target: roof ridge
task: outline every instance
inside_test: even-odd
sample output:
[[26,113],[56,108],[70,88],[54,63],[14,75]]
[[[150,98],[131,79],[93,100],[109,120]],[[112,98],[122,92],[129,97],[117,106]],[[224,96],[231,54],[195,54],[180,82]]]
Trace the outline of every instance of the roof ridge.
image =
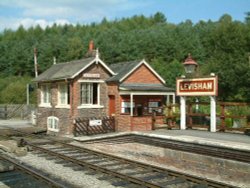
[[78,62],[76,61],[80,62],[81,60],[94,59],[94,57],[90,57],[86,58],[76,59],[71,61],[61,62],[54,64],[52,65],[60,65],[67,64],[75,62]]
[[115,65],[127,63],[136,63],[134,62],[138,63],[142,61],[139,60],[135,60],[131,61],[124,61],[116,63],[109,64],[110,66]]

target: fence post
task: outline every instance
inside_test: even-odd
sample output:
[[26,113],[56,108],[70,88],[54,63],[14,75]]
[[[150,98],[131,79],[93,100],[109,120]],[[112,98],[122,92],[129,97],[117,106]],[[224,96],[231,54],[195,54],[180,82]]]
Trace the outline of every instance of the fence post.
[[86,126],[87,135],[89,135],[89,125],[90,119],[87,119],[87,128]]
[[188,129],[192,129],[192,115],[191,117],[192,111],[192,104],[190,104],[192,103],[188,104],[188,123],[187,127]]
[[73,134],[75,138],[76,136],[76,121],[77,120],[73,119]]
[[156,114],[156,112],[157,111],[153,110],[152,115],[152,130],[155,130],[155,126],[156,116],[155,118]]
[[102,122],[102,126],[105,134],[106,133],[108,132],[107,126],[106,128],[108,122],[111,120],[107,117],[102,117],[104,118],[100,118]]
[[6,121],[8,114],[7,109],[7,105],[5,105],[4,108],[4,118]]
[[115,128],[116,122],[116,120],[114,116],[112,116],[111,119],[113,132],[117,131],[116,130]]
[[172,107],[170,103],[167,107],[168,109],[168,113],[167,117],[168,115],[167,120],[168,127],[167,127],[170,131],[172,129],[173,121],[173,116]]
[[224,104],[220,104],[221,113],[220,117],[221,121],[221,124],[220,131],[223,132],[225,131],[225,105]]

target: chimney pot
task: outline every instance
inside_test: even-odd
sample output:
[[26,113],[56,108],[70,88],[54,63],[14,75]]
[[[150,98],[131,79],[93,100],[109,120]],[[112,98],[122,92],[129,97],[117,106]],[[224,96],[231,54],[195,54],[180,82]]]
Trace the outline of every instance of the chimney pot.
[[94,49],[94,43],[92,39],[89,43],[89,52],[92,52]]

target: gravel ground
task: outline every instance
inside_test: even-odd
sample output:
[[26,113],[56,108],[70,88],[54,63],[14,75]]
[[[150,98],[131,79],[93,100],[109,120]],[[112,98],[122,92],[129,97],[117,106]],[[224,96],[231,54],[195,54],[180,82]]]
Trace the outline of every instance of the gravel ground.
[[71,184],[75,185],[75,187],[88,188],[114,188],[114,186],[112,185],[107,181],[102,180],[98,180],[97,177],[102,175],[91,175],[85,174],[88,172],[86,171],[75,171],[69,167],[66,167],[60,164],[56,164],[54,160],[47,160],[43,157],[40,157],[31,153],[29,153],[29,154],[23,157],[18,157],[17,159],[34,167],[50,174],[52,174],[57,178],[62,179],[62,180],[70,183]]

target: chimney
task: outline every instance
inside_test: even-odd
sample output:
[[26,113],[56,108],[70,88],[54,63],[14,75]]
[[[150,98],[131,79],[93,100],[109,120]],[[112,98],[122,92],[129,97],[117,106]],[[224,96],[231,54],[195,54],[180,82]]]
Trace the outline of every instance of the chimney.
[[89,50],[88,50],[90,54],[94,49],[94,43],[92,39],[89,43]]
[[94,49],[94,43],[92,39],[89,43],[89,47],[88,51],[85,56],[88,57],[92,57],[96,56],[97,50]]

